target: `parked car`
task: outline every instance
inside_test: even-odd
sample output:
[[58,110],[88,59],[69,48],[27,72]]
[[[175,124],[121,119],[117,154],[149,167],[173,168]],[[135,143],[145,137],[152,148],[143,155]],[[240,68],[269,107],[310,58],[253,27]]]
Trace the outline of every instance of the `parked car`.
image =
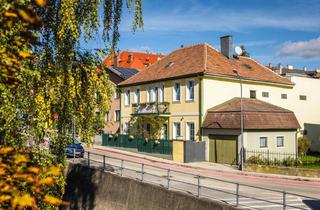
[[[67,145],[66,149],[66,153],[67,157],[83,157],[84,155],[84,149],[81,143],[76,139],[74,139],[72,144]],[[74,153],[75,151],[75,155]]]

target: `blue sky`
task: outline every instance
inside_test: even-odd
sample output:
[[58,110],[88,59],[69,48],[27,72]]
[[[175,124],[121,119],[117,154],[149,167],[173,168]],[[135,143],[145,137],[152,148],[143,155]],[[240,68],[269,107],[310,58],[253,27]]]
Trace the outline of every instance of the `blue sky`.
[[[233,35],[234,45],[245,45],[251,56],[263,64],[268,64],[270,61],[274,65],[281,63],[285,65],[290,64],[298,68],[305,66],[311,71],[320,66],[320,0],[197,0],[143,0],[144,30],[140,30],[133,34],[131,30],[132,16],[133,15],[124,10],[120,29],[121,35],[119,46],[120,50],[150,51],[154,53],[159,53],[166,54],[182,45],[186,46],[194,44],[206,42],[212,45],[216,48],[220,49],[219,38],[220,36],[229,34]],[[98,48],[105,45],[98,35],[97,38],[87,43],[85,47],[90,48]]]

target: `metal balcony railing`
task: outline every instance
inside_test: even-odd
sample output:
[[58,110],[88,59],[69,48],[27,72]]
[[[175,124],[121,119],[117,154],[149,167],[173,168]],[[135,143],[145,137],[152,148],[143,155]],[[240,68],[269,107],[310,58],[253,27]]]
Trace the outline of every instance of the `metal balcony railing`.
[[150,102],[146,103],[142,103],[136,104],[138,103],[132,104],[132,112],[134,115],[153,114],[162,115],[166,115],[170,114],[169,109],[169,102]]

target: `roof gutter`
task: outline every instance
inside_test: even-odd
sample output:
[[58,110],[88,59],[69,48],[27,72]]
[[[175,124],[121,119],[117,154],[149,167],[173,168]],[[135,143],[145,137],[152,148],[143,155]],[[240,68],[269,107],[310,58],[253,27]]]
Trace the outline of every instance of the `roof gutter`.
[[151,80],[140,82],[125,84],[119,84],[118,87],[125,87],[138,85],[149,84],[147,83],[158,82],[167,81],[179,79],[184,78],[194,77],[198,76],[202,76],[205,74],[202,72],[196,72],[198,73],[194,73],[183,75],[172,77],[165,78],[161,79]]

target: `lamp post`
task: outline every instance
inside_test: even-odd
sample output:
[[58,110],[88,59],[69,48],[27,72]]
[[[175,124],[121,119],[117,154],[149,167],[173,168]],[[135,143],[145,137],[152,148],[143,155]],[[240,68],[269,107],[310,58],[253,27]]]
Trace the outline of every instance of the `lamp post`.
[[237,70],[233,70],[233,71],[237,76],[240,82],[240,119],[241,135],[241,141],[240,158],[240,170],[243,171],[244,169],[244,150],[243,133],[244,127],[243,110],[243,99],[242,92],[243,94],[242,87],[242,80]]

